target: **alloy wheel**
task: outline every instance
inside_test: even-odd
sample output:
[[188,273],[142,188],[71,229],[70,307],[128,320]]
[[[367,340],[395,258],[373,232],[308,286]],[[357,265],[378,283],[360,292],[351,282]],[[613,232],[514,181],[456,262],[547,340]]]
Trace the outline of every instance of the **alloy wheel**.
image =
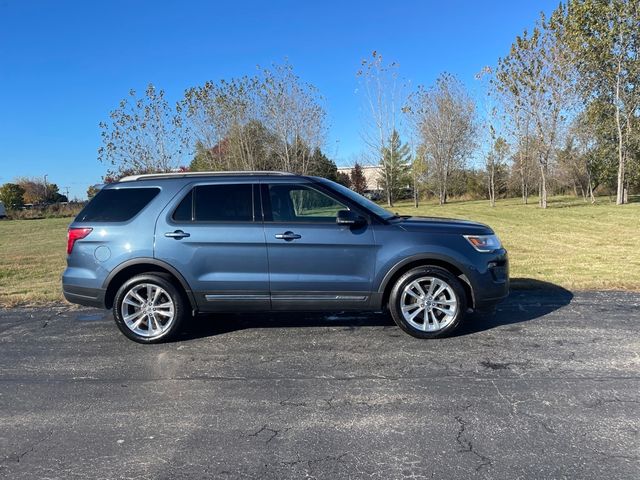
[[136,334],[149,339],[161,336],[170,328],[175,318],[175,304],[168,292],[160,286],[150,283],[141,283],[130,288],[124,297],[121,306],[121,315],[127,328]]
[[449,326],[455,318],[458,311],[458,301],[452,287],[445,281],[437,277],[425,276],[412,281],[405,286],[402,292],[400,303],[402,315],[406,322],[416,329],[427,332],[437,332]]

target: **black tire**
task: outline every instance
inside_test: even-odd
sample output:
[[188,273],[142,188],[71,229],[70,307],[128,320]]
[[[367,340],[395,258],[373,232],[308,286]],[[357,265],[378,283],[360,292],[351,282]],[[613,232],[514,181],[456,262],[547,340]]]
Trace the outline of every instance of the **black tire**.
[[[464,288],[461,282],[457,277],[447,270],[443,268],[434,266],[422,266],[410,270],[401,276],[394,285],[390,293],[389,302],[389,309],[393,319],[397,325],[407,333],[417,338],[434,338],[446,336],[452,333],[461,323],[466,311],[467,305],[467,296]],[[409,323],[402,312],[402,296],[405,288],[414,281],[424,277],[435,278],[442,282],[446,283],[454,294],[457,305],[457,309],[455,314],[448,324],[439,330],[433,331],[427,331],[419,329]]]
[[[155,273],[145,273],[133,277],[124,283],[118,290],[114,298],[113,315],[117,326],[124,335],[133,341],[144,344],[149,344],[165,342],[174,338],[181,328],[184,321],[190,314],[190,310],[189,303],[182,291],[171,282],[170,277]],[[155,336],[146,336],[138,334],[129,327],[125,321],[122,310],[124,300],[128,293],[135,288],[145,284],[159,287],[164,291],[161,296],[170,298],[173,303],[173,317],[168,328]],[[147,315],[146,325],[149,321]],[[163,318],[159,314],[157,318]],[[159,325],[157,322],[151,325]]]

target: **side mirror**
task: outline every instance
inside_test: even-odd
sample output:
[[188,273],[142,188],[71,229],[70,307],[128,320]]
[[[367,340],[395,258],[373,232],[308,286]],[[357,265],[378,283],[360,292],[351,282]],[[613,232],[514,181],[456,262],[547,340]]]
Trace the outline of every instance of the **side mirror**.
[[341,210],[337,212],[336,223],[339,225],[350,225],[354,226],[361,225],[365,224],[366,222],[365,218],[354,212],[350,210]]

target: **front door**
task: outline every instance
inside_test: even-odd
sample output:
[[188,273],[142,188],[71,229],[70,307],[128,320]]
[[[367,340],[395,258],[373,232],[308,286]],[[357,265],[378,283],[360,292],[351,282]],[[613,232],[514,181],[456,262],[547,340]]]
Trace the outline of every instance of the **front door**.
[[257,214],[260,210],[258,195],[258,186],[251,183],[196,183],[183,190],[161,215],[156,226],[155,256],[175,267],[186,279],[194,293],[201,311],[269,310],[270,306],[268,279],[267,252],[261,215]]
[[322,191],[312,184],[292,184],[285,181],[273,181],[262,185],[262,198],[264,213],[264,224],[269,263],[269,279],[272,307],[276,310],[302,310],[361,309],[367,307],[369,303],[375,266],[375,244],[373,230],[369,224],[354,226],[337,225],[336,220],[338,210],[348,210],[349,206],[332,197],[329,192]]

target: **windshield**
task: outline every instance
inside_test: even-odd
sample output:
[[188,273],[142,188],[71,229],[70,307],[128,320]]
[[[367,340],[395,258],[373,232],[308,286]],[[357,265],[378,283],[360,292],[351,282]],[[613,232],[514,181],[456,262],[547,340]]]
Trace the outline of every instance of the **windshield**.
[[322,183],[328,184],[332,188],[359,205],[386,220],[396,216],[395,215],[367,198],[340,184],[323,178],[317,179]]

